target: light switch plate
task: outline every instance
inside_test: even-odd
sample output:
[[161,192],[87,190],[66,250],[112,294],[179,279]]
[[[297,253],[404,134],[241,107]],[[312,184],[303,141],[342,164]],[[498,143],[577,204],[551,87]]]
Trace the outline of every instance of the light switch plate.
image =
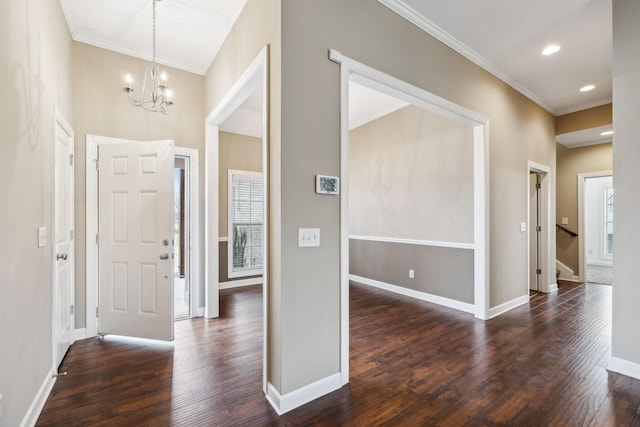
[[567,225],[569,222],[568,217],[562,217],[561,221],[562,225]]
[[298,247],[320,247],[320,228],[299,228],[298,243]]
[[39,227],[38,230],[38,247],[40,248],[46,246],[47,242],[47,231],[46,227]]
[[523,221],[520,225],[520,231],[522,232],[526,232],[527,230],[527,224],[524,222]]

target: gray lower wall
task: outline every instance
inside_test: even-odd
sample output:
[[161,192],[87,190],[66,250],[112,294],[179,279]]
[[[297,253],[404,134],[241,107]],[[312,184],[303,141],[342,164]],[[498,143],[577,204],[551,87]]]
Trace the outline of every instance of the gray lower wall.
[[262,276],[246,276],[234,278],[229,278],[228,275],[228,241],[219,241],[219,282],[221,283],[231,281],[244,280]]
[[[350,239],[349,244],[349,251],[350,273],[362,277],[471,304],[474,304],[474,250],[468,249],[448,248],[429,246]],[[414,269],[415,275],[413,279],[409,279],[409,269]]]

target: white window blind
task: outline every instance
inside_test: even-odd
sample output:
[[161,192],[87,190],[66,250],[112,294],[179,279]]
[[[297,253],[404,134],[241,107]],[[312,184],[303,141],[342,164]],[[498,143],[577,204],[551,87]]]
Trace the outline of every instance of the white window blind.
[[228,277],[238,277],[262,274],[263,262],[263,213],[264,209],[263,190],[263,179],[261,173],[232,170],[228,171],[229,187],[228,202],[229,208]]

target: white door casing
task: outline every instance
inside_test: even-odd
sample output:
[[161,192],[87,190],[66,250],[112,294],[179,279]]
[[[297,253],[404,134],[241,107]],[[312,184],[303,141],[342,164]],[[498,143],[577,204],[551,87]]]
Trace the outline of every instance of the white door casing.
[[74,134],[70,126],[57,110],[55,117],[54,154],[54,205],[53,236],[53,291],[52,295],[53,303],[53,369],[57,370],[68,349],[74,341],[75,318],[74,313],[74,242],[73,235],[74,213],[74,175],[73,170]]
[[173,210],[173,185],[174,145],[173,140],[100,145],[98,151],[98,198],[99,210],[98,231],[99,251],[98,332],[154,339],[172,340],[174,334],[173,321],[173,246],[172,242]]

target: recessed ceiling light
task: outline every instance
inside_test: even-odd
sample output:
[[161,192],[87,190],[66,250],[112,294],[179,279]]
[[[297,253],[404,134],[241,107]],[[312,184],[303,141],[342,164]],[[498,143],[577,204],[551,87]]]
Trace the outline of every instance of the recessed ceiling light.
[[546,56],[554,54],[558,52],[558,51],[562,48],[558,45],[553,44],[548,46],[542,51],[542,54]]
[[613,134],[615,132],[611,130],[612,131],[605,131],[600,134],[602,136],[608,136]]
[[595,89],[595,86],[590,84],[591,85],[586,85],[581,88],[580,87],[580,92],[587,92],[592,90]]

